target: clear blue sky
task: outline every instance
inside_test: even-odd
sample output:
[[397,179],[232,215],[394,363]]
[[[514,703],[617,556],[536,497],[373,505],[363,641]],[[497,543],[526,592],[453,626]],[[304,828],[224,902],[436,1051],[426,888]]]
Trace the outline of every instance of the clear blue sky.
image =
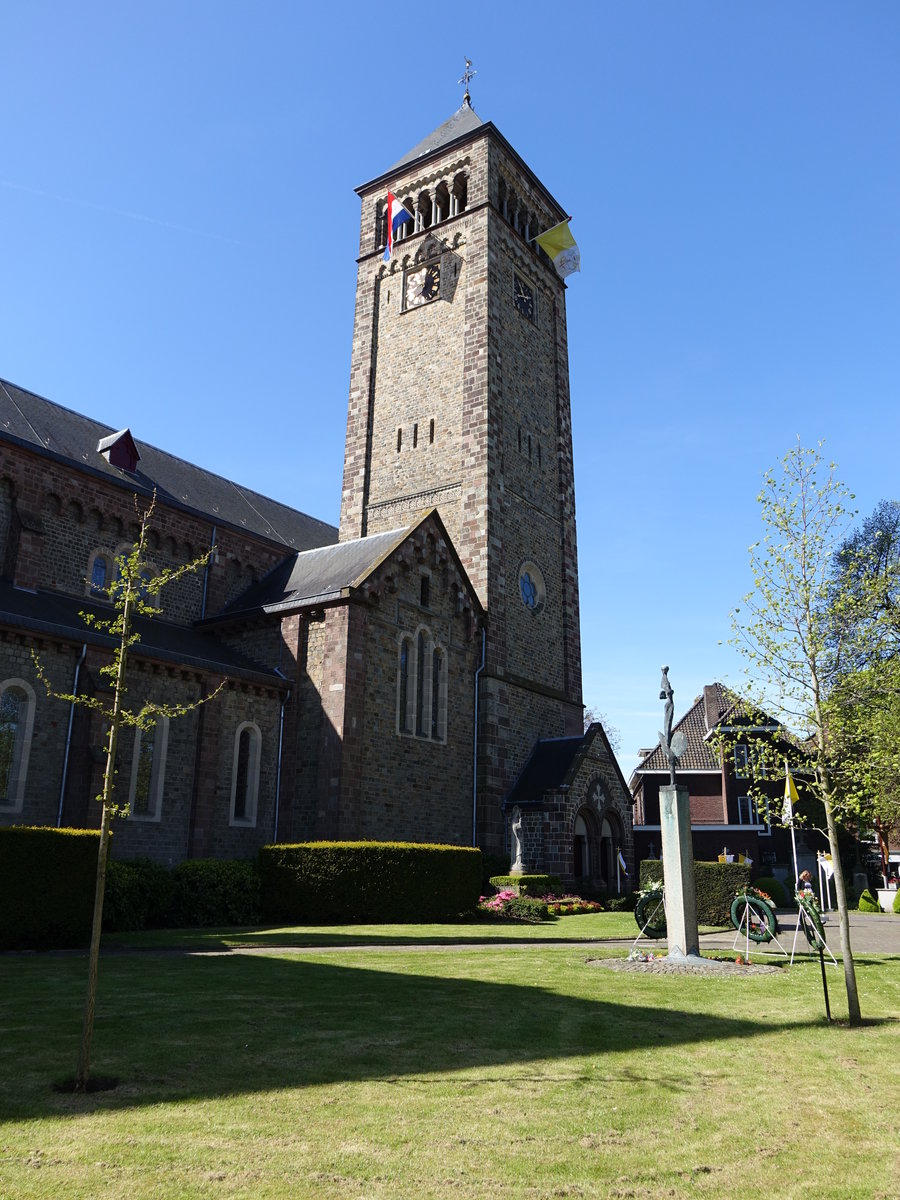
[[753,2],[699,0],[537,4],[413,6],[389,21],[385,4],[208,1],[29,3],[2,7],[3,91],[0,179],[0,376],[334,523],[338,515],[354,295],[358,210],[354,186],[380,173],[458,107],[464,54],[474,60],[473,104],[483,119],[493,121],[572,214],[584,264],[568,294],[586,700],[620,729],[625,773],[660,725],[659,665],[669,663],[678,713],[714,678],[739,684],[739,664],[727,646],[728,612],[750,585],[746,549],[759,533],[756,494],[763,474],[795,441],[825,441],[865,514],[883,497],[897,498],[900,238],[900,6],[896,0]]

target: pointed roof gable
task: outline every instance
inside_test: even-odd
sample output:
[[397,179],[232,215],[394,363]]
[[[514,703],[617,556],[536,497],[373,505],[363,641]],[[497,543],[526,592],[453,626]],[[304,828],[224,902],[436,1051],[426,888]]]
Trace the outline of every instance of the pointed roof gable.
[[468,103],[464,103],[452,116],[418,143],[389,169],[392,172],[408,165],[425,156],[442,149],[459,138],[474,132],[484,124]]
[[303,552],[286,558],[266,576],[235,599],[220,616],[210,618],[208,624],[262,612],[275,613],[297,608],[317,607],[346,599],[363,586],[376,569],[425,523],[432,523],[445,543],[459,575],[469,593],[473,609],[480,614],[482,607],[436,509],[429,509],[416,520],[404,527]]
[[599,738],[616,773],[626,798],[630,792],[601,722],[593,722],[584,734],[550,739],[541,739],[536,742],[530,756],[504,802],[506,810],[517,804],[522,805],[538,803],[546,792],[567,788],[571,785],[594,740]]
[[[744,727],[750,730],[780,731],[780,727],[768,714],[760,713],[750,716],[746,702],[719,682],[705,686],[702,695],[696,698],[691,707],[673,727],[673,732],[680,730],[685,734],[687,747],[678,764],[678,771],[704,771],[721,772],[721,765],[718,750],[710,744],[709,736],[715,729],[732,728]],[[669,765],[661,746],[657,743],[633,772],[632,780],[645,773],[669,773]]]

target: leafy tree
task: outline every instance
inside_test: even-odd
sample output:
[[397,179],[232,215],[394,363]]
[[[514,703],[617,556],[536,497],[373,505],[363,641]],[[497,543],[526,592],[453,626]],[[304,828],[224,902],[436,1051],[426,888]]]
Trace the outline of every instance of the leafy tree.
[[861,1017],[850,935],[846,893],[838,841],[837,817],[853,807],[831,738],[829,700],[850,668],[886,645],[891,633],[884,609],[873,603],[882,593],[863,572],[856,575],[854,587],[836,585],[832,566],[846,541],[853,514],[852,495],[817,451],[797,445],[782,461],[780,472],[767,472],[759,499],[764,537],[749,549],[755,588],[732,615],[733,643],[746,659],[747,692],[755,707],[772,715],[786,727],[801,731],[793,758],[796,772],[806,771],[806,786],[822,803],[833,864],[850,1024],[858,1024]]
[[119,731],[124,726],[150,732],[159,717],[174,718],[184,715],[217,696],[225,681],[208,696],[193,704],[165,704],[149,701],[136,708],[126,706],[128,653],[141,635],[133,629],[135,616],[152,617],[163,611],[150,600],[165,586],[205,565],[209,556],[208,552],[187,564],[149,576],[143,561],[146,542],[156,502],[156,494],[142,515],[138,538],[129,551],[116,558],[116,577],[106,590],[115,614],[108,619],[91,612],[81,612],[81,617],[90,628],[116,638],[111,658],[99,671],[112,682],[112,701],[97,697],[59,693],[54,690],[37,656],[33,654],[36,671],[50,695],[67,702],[95,709],[101,713],[108,725],[105,766],[102,790],[97,798],[102,807],[87,987],[80,1046],[74,1081],[75,1092],[86,1092],[89,1078],[98,975],[99,955],[111,823],[115,816],[128,814],[114,800]]
[[845,659],[841,675],[828,696],[826,707],[834,774],[839,783],[845,806],[863,823],[873,825],[879,840],[883,873],[888,873],[888,844],[890,831],[900,825],[900,502],[881,501],[869,518],[843,542],[834,559],[833,594],[850,593],[858,598],[860,610],[859,622],[866,636],[855,639],[854,652]]
[[600,723],[615,754],[619,754],[621,750],[621,735],[619,729],[611,723],[603,712],[591,706],[586,706],[583,715],[583,725],[585,733],[592,723]]

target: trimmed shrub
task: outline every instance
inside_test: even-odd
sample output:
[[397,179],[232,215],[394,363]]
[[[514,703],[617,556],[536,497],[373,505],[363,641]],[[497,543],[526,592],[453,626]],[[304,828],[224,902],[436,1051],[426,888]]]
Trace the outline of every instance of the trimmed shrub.
[[552,919],[547,903],[542,900],[528,896],[518,896],[507,901],[504,910],[504,916],[515,920],[531,922],[538,922]]
[[900,914],[900,889],[897,890],[892,906],[892,912],[895,914]]
[[[699,924],[723,926],[730,925],[731,904],[737,891],[750,885],[750,867],[745,864],[694,861],[697,917]],[[641,889],[663,882],[663,864],[661,860],[643,860],[640,865],[640,877]]]
[[753,884],[754,887],[768,894],[771,898],[776,908],[784,908],[788,907],[788,898],[783,885],[778,880],[773,877],[759,877]]
[[83,947],[90,941],[100,831],[16,826],[0,828],[0,949],[49,949]]
[[167,924],[172,894],[172,875],[168,869],[148,859],[113,861],[108,863],[103,918],[103,929],[109,931],[134,931],[150,928],[161,928]]
[[560,883],[559,877],[542,874],[521,874],[519,875],[497,875],[490,877],[489,883],[499,890],[512,889],[522,896],[541,896],[556,889]]
[[858,911],[865,913],[880,913],[882,910],[878,900],[869,889],[865,889],[859,897]]
[[476,909],[481,875],[481,850],[455,846],[389,842],[315,842],[291,845],[269,845],[261,848],[258,855],[263,919],[271,922],[320,923],[358,921],[381,922],[424,922],[449,919]]
[[252,861],[232,861],[209,859],[184,860],[174,868],[171,874],[172,894],[166,924],[176,928],[250,925],[261,923],[260,881],[256,863]]
[[636,906],[639,893],[635,891],[630,891],[621,896],[605,898],[603,902],[605,909],[610,912],[633,912]]

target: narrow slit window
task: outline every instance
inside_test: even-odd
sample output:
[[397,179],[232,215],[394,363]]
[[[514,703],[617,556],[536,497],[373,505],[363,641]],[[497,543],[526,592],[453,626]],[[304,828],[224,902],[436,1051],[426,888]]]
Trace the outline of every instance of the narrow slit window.
[[396,449],[398,453],[401,451],[402,445],[402,427],[398,427],[397,432]]
[[418,444],[418,424],[414,422],[413,431],[413,448],[416,448]]
[[435,422],[433,418],[429,421],[429,444],[433,444],[434,440],[435,426]]

